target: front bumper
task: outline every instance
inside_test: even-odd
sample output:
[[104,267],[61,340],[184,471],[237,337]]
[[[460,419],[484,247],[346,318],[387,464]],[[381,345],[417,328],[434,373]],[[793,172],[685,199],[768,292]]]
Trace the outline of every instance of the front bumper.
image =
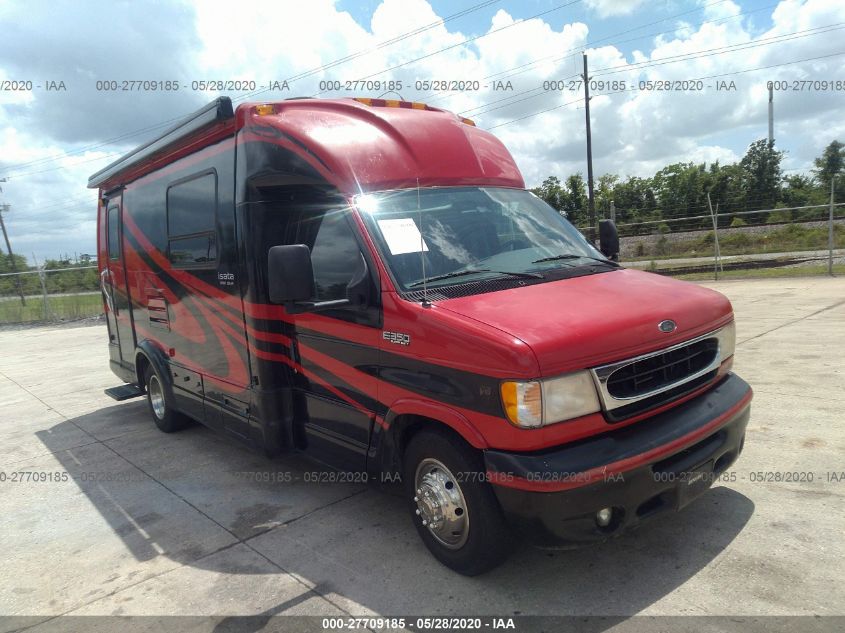
[[[527,454],[489,450],[485,452],[486,468],[498,499],[509,521],[541,545],[575,544],[607,539],[660,513],[680,509],[707,489],[736,460],[742,449],[750,413],[751,387],[736,375],[730,373],[713,389],[670,410],[626,427],[549,450]],[[602,528],[595,521],[597,511],[603,508],[613,508],[610,523]]]

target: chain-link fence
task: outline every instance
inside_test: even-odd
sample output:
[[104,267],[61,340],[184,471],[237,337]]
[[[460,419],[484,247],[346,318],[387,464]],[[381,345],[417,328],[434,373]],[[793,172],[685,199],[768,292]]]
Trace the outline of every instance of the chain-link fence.
[[622,222],[618,224],[620,239],[620,259],[625,265],[660,273],[693,279],[845,273],[845,203],[720,213],[717,205],[708,214],[641,222]]
[[96,265],[85,265],[56,269],[41,268],[19,272],[0,274],[0,324],[42,322],[59,322],[99,316],[103,311],[103,305]]
[[[761,210],[720,213],[717,206],[708,216],[672,218],[643,222],[622,222],[618,224],[620,236],[620,259],[626,266],[691,279],[715,279],[736,277],[823,274],[845,274],[845,203]],[[41,267],[24,271],[0,273],[0,324],[68,321],[94,317],[103,314],[103,305],[96,265],[79,265],[59,268]],[[707,220],[711,228],[701,228],[702,220]]]

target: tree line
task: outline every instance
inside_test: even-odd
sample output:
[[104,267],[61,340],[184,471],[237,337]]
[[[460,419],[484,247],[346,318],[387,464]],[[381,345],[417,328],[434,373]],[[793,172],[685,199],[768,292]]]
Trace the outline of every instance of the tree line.
[[[43,262],[43,266],[46,271],[61,271],[59,272],[48,272],[45,277],[45,283],[48,293],[73,293],[99,290],[99,280],[96,268],[91,268],[80,270],[60,270],[96,265],[96,261],[89,255],[74,256],[65,256]],[[16,296],[21,290],[26,296],[41,295],[43,291],[38,274],[25,274],[23,275],[0,276],[0,297]],[[14,267],[18,272],[38,270],[27,262],[25,257],[14,254]],[[13,266],[7,253],[0,256],[0,274],[13,272]]]
[[[781,166],[785,154],[764,138],[751,143],[741,161],[732,164],[681,162],[668,165],[649,177],[628,176],[624,179],[615,174],[604,174],[595,182],[594,193],[597,219],[609,217],[611,202],[615,205],[617,223],[622,234],[641,234],[705,228],[712,228],[707,198],[708,192],[715,211],[718,206],[719,227],[820,219],[827,218],[827,209],[786,210],[791,207],[827,204],[830,198],[831,179],[837,175],[835,201],[845,202],[845,145],[837,140],[832,141],[815,160],[811,175],[785,173]],[[533,192],[564,215],[579,228],[589,225],[587,185],[581,173],[575,173],[562,180],[556,176],[549,176]],[[750,212],[742,215],[729,215],[737,212]]]

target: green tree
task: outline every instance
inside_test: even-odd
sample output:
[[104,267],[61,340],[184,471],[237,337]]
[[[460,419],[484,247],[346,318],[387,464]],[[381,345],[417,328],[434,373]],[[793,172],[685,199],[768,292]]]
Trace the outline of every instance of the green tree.
[[577,226],[585,226],[588,222],[588,198],[586,190],[586,183],[580,172],[569,176],[566,180],[566,185],[564,193],[564,205],[563,209],[566,213],[571,222]]
[[837,140],[834,140],[825,148],[821,156],[814,160],[815,167],[814,172],[815,179],[821,190],[826,191],[829,196],[831,180],[834,176],[838,176],[836,186],[836,197],[840,199],[845,191],[845,145]]
[[[656,173],[653,180],[653,186],[656,193],[662,218],[673,219],[698,216],[707,212],[706,189],[712,179],[704,163],[695,164],[691,162],[671,164],[665,167]],[[675,221],[674,228],[690,228],[707,227],[706,220],[699,219],[694,221],[680,223]]]
[[615,174],[603,174],[598,180],[594,187],[594,195],[596,211],[596,221],[609,215],[610,203],[614,198],[614,190],[619,180],[619,176]]
[[[747,204],[748,210],[764,209],[774,209],[780,197],[780,187],[782,179],[782,174],[780,166],[784,153],[774,148],[774,142],[766,139],[759,139],[751,144],[740,163],[742,169],[747,180]],[[765,213],[758,216],[750,216],[759,222],[765,221]]]
[[657,199],[654,191],[652,179],[630,176],[625,180],[616,184],[613,190],[613,199],[616,210],[617,223],[627,224],[660,219],[656,213],[657,205]]
[[548,176],[539,187],[531,189],[532,192],[551,206],[560,212],[563,211],[563,207],[565,194],[558,177],[554,176]]

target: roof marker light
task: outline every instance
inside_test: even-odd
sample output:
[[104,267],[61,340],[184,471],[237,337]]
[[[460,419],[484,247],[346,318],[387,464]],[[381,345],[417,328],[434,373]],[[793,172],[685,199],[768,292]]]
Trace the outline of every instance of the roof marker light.
[[261,116],[274,114],[275,110],[273,104],[263,104],[255,106],[255,110],[256,114]]
[[436,110],[421,102],[413,102],[391,99],[368,98],[360,97],[355,97],[354,100],[365,105],[373,107],[390,107],[421,110]]

